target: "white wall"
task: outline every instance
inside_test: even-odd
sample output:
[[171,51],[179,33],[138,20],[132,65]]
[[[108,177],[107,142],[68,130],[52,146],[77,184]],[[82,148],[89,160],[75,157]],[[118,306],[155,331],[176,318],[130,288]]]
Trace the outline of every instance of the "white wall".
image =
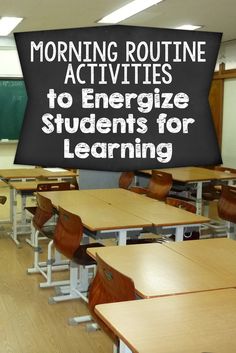
[[[0,77],[22,77],[22,73],[18,56],[16,49],[14,39],[10,40],[5,38],[0,38]],[[17,143],[0,143],[0,169],[4,168],[8,168],[17,167],[17,164],[15,167],[13,164]]]
[[218,57],[217,61],[216,70],[220,69],[219,68],[219,63],[220,65],[223,61],[225,63],[225,67],[227,70],[236,68],[236,40],[232,40],[224,43],[223,42],[220,48]]
[[236,168],[236,79],[229,79],[225,81],[224,89],[223,122],[222,148],[222,157],[224,165],[229,167]]
[[[223,165],[231,167],[236,168],[236,134],[235,136],[236,128],[236,79],[225,79],[224,90],[223,113],[223,120],[222,143],[222,153]],[[236,40],[222,43],[219,53],[217,63],[217,68],[220,63],[225,62],[225,69],[236,69]]]
[[18,55],[15,44],[14,40],[8,40],[0,37],[0,77],[22,77],[22,73]]

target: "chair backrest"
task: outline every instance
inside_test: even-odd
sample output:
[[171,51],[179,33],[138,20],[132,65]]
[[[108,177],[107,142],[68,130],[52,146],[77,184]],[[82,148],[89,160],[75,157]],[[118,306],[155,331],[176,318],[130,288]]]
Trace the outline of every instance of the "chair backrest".
[[7,199],[7,197],[5,196],[0,196],[0,204],[5,204],[5,203]]
[[130,171],[126,171],[128,172],[122,172],[119,179],[119,187],[124,189],[128,189],[130,186],[133,180],[135,175],[134,172]]
[[149,197],[157,199],[161,201],[165,200],[171,188],[173,183],[172,176],[171,174],[157,170],[153,170],[151,178],[149,182],[146,195]]
[[44,224],[48,221],[49,221],[52,216],[53,216],[54,212],[53,206],[51,200],[37,193],[36,196],[37,204],[37,208],[32,221],[33,225],[36,229],[41,230]]
[[54,243],[55,247],[58,251],[69,259],[73,260],[74,255],[76,251],[79,248],[82,236],[83,236],[83,227],[81,219],[79,216],[69,212],[60,207],[59,208],[59,214],[54,234]]
[[79,190],[79,185],[76,177],[73,177],[70,182],[70,188],[74,190]]
[[96,275],[89,288],[88,302],[88,306],[91,314],[104,331],[111,337],[114,342],[117,342],[117,338],[115,335],[108,327],[96,314],[94,310],[96,305],[101,304],[132,300],[136,299],[134,283],[132,279],[128,277],[116,270],[110,266],[96,254],[97,270]]
[[222,189],[221,193],[220,198],[217,205],[218,209],[218,214],[221,219],[234,223],[236,223],[236,187],[230,186],[222,185]]
[[183,209],[189,212],[196,213],[196,206],[184,200],[179,199],[170,197],[167,197],[166,200],[166,204]]
[[70,182],[57,182],[53,183],[39,183],[37,186],[37,191],[54,191],[65,190],[69,190],[71,189],[71,185]]

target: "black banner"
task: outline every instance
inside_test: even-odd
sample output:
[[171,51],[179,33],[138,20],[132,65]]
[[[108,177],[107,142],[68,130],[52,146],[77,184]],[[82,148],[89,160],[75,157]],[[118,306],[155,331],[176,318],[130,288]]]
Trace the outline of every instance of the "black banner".
[[15,34],[16,42],[28,96],[28,102],[15,160],[17,164],[41,165],[43,166],[117,171],[174,167],[179,166],[221,164],[221,159],[208,101],[208,96],[221,38],[221,33],[186,31],[128,26],[103,26],[86,28],[19,33]]

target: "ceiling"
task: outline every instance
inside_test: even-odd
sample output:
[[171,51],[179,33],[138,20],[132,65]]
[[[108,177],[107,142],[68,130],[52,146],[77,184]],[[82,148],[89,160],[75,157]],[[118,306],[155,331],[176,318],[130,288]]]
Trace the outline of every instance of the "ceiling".
[[[28,31],[52,29],[81,27],[97,25],[96,21],[116,9],[130,2],[132,0],[33,0],[2,0],[0,3],[0,16],[12,16],[23,17],[24,21],[21,22],[16,29],[17,32]],[[120,23],[120,24],[157,27],[164,28],[173,28],[188,23],[205,26],[200,30],[219,32],[223,32],[223,41],[227,41],[236,39],[236,0],[165,0],[164,1]]]

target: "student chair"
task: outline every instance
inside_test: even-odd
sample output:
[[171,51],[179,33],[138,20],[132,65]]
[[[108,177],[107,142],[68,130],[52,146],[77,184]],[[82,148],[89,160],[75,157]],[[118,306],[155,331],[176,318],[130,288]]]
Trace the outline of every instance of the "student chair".
[[[227,233],[228,238],[231,238],[236,239],[235,231],[236,217],[236,188],[232,186],[228,186],[224,185],[222,187],[221,195],[217,205],[218,210],[218,214],[221,219],[226,221]],[[234,228],[234,232],[232,234],[231,230],[232,226]]]
[[[37,192],[59,191],[71,190],[75,190],[76,189],[76,185],[75,185],[70,182],[51,182],[53,183],[46,182],[42,182],[37,185]],[[34,237],[35,229],[32,224],[32,221],[31,224],[31,238],[29,239],[27,239],[27,243],[33,246],[34,246]],[[25,210],[28,211],[31,216],[34,216],[37,208],[37,206],[29,206],[25,207]],[[41,239],[42,239],[42,237],[38,238]],[[78,189],[78,185],[77,183],[77,187]]]
[[[227,185],[227,181],[223,180],[218,180],[217,182],[213,180],[211,182],[203,184],[202,193],[202,199],[204,203],[204,215],[208,217],[209,211],[209,206],[210,202],[219,200],[221,195],[222,185]],[[227,174],[236,173],[236,169],[220,166],[216,166],[215,165],[214,170],[223,172]],[[217,229],[218,228],[222,228],[222,225],[218,223],[220,222],[215,221],[209,225],[213,228]],[[196,197],[196,192],[192,195]]]
[[136,186],[131,188],[131,191],[141,194],[145,194],[148,197],[156,199],[160,201],[164,201],[168,194],[171,188],[173,183],[172,176],[171,174],[161,171],[157,170],[152,170],[152,174],[149,182],[147,187],[146,188],[140,187],[136,187]]
[[119,179],[119,188],[128,189],[130,188],[130,186],[132,183],[135,175],[134,172],[130,171],[125,171],[127,172],[122,172]]
[[110,337],[113,341],[117,348],[119,342],[118,338],[104,322],[99,318],[95,312],[95,305],[101,304],[117,302],[134,300],[136,299],[135,288],[133,280],[113,268],[109,265],[96,254],[97,270],[96,275],[89,288],[88,303],[88,307],[92,317],[98,324]]
[[[59,270],[63,270],[68,269],[68,263],[65,261],[61,261],[60,255],[56,251],[54,260],[52,256],[53,237],[55,226],[55,220],[52,224],[52,217],[56,217],[53,206],[50,200],[38,193],[37,193],[36,197],[37,201],[37,207],[34,215],[32,221],[32,225],[35,230],[33,238],[34,250],[34,263],[33,267],[28,269],[28,273],[41,273],[46,280],[47,281],[39,284],[41,288],[49,287],[62,284],[67,284],[69,281],[52,281],[52,271]],[[39,235],[43,236],[44,240],[46,238],[50,240],[48,244],[47,251],[47,262],[39,262],[39,256],[41,249],[39,246]]]
[[5,196],[0,196],[0,204],[5,204],[5,203],[7,199],[7,197]]
[[196,213],[196,206],[193,204],[184,200],[171,197],[167,197],[166,200],[166,204],[183,209],[187,211],[192,213]]
[[[88,237],[83,237],[84,233],[83,225],[80,217],[59,207],[59,212],[57,224],[55,230],[53,239],[56,250],[70,260],[70,283],[69,287],[59,288],[62,294],[60,295],[49,298],[49,303],[52,303],[81,298],[87,302],[87,297],[83,293],[87,292],[89,281],[89,269],[95,270],[96,261],[89,256],[86,252],[87,248],[92,247],[99,247],[104,246],[100,243],[92,243],[82,244],[82,240],[88,240]],[[78,284],[78,274],[80,280]]]
[[[167,197],[165,203],[166,201],[166,204],[179,208],[184,209],[184,210],[192,213],[196,213],[196,206],[193,204],[184,200],[170,197]],[[199,229],[199,227],[197,227],[197,228],[193,226],[192,228],[188,227],[188,229],[185,229],[183,240],[194,240],[199,239],[200,234]],[[175,235],[171,235],[169,238],[173,240],[175,240]]]
[[[153,170],[152,175],[148,184],[147,188],[139,187],[131,187],[131,191],[141,194],[143,194],[148,197],[153,198],[160,201],[164,201],[169,193],[170,190],[172,186],[173,181],[172,180],[172,175],[158,170]],[[156,238],[156,234],[149,237],[140,237],[127,239],[127,245],[138,244],[158,242],[162,242],[165,241],[165,238],[161,237]],[[153,229],[151,229],[151,234],[153,231]],[[146,231],[148,230],[143,230]]]

